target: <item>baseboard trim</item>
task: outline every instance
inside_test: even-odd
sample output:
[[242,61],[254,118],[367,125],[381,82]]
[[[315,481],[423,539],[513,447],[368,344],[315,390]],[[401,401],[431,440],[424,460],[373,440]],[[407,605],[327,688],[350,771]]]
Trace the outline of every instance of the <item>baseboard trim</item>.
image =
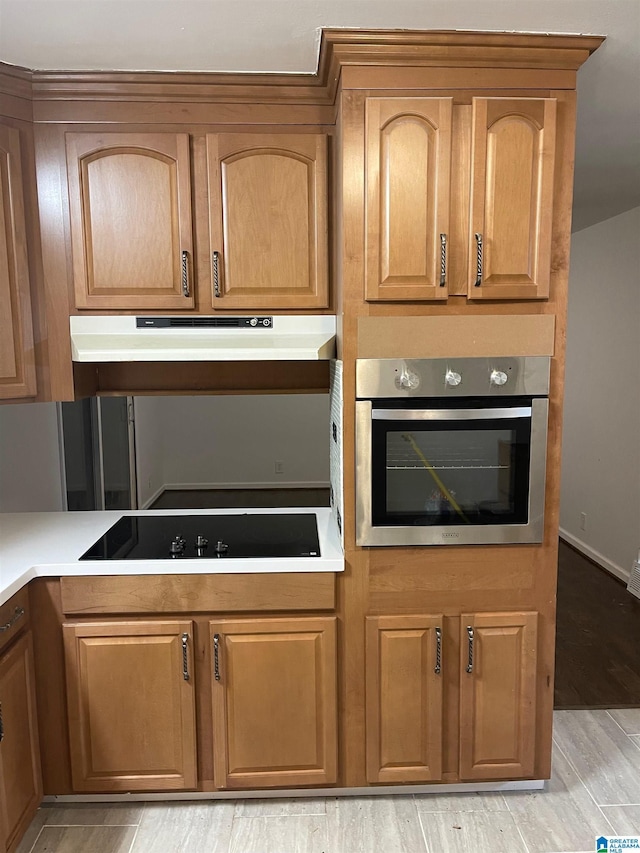
[[162,494],[165,490],[165,486],[161,486],[138,508],[141,510],[145,510],[149,508]]
[[310,789],[246,790],[203,792],[132,793],[114,794],[81,794],[53,796],[49,795],[42,798],[45,803],[101,803],[141,801],[179,801],[198,800],[295,798],[316,797],[401,795],[414,794],[443,794],[542,790],[545,786],[545,780],[519,780],[517,781],[445,784],[380,786],[355,788],[318,788]]
[[560,538],[579,551],[608,572],[624,582],[625,584],[629,582],[630,573],[591,547],[581,540],[570,533],[565,529],[561,527],[559,531]]
[[295,489],[330,488],[330,481],[284,481],[280,479],[279,480],[270,482],[235,482],[213,483],[168,483],[164,485],[164,490],[169,491],[182,490],[186,491],[193,490],[247,490],[270,489]]

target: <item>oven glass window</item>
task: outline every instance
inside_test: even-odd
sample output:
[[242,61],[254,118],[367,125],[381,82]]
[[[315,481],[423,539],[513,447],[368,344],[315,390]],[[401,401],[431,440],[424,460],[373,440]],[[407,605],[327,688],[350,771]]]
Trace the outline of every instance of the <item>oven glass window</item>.
[[528,519],[529,465],[531,430],[530,417],[451,421],[379,420],[373,422],[372,448],[373,456],[372,508],[374,525],[497,525],[526,523]]

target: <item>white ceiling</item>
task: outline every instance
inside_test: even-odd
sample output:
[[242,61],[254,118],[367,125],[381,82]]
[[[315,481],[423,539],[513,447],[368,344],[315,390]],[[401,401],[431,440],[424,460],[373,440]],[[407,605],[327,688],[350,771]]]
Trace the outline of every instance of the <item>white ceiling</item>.
[[321,27],[496,30],[606,34],[607,40],[582,68],[578,77],[579,102],[574,205],[574,231],[640,205],[640,0],[404,0],[0,0],[0,60],[40,70],[170,70],[315,72]]

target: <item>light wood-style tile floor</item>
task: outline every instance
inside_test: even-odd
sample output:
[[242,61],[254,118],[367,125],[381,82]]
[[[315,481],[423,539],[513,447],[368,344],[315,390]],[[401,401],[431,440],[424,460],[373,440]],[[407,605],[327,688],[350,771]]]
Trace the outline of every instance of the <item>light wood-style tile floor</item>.
[[17,853],[593,853],[597,835],[640,835],[640,709],[555,711],[553,777],[545,791],[452,795],[409,795],[337,798],[238,800],[134,804],[45,806],[40,809]]

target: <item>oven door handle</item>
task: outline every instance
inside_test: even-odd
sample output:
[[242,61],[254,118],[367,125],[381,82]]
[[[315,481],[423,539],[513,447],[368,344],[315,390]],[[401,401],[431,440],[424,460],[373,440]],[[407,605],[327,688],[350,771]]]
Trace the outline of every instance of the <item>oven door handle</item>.
[[532,408],[528,407],[461,409],[420,409],[416,410],[398,409],[373,409],[371,414],[372,420],[389,420],[396,421],[413,420],[456,421],[505,419],[532,418]]

